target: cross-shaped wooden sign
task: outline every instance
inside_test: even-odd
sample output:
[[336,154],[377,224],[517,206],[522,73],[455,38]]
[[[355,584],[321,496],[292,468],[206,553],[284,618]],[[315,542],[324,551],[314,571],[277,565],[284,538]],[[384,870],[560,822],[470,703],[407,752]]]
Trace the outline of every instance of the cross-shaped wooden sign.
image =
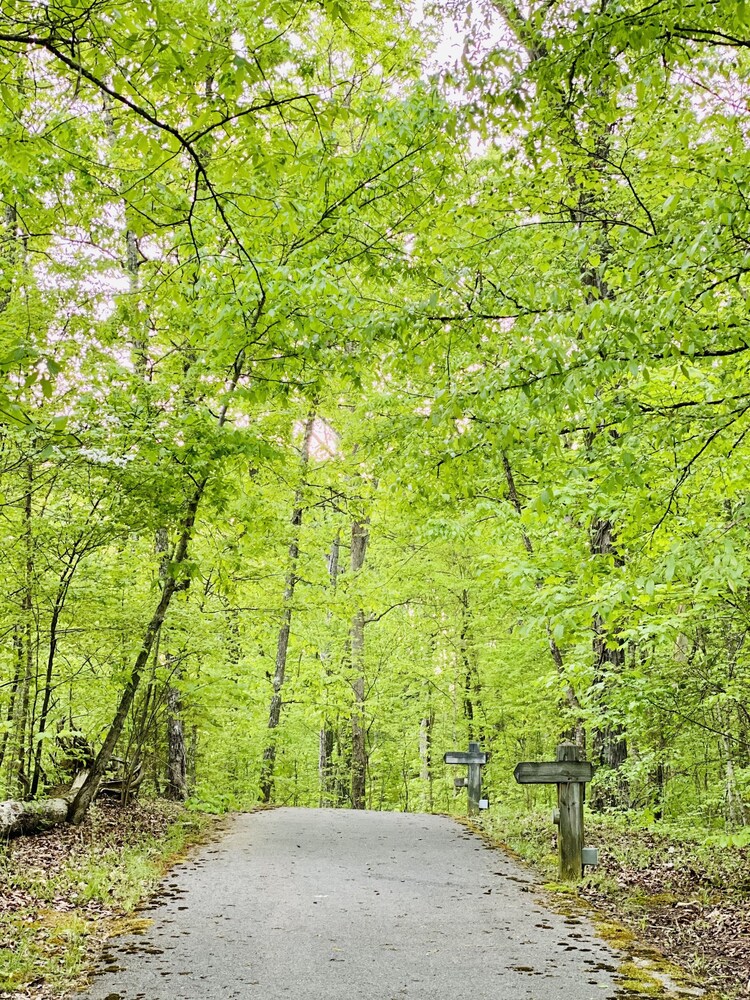
[[559,827],[558,846],[560,881],[578,881],[582,876],[584,839],[583,820],[583,808],[585,785],[594,776],[592,763],[580,760],[580,748],[573,743],[564,743],[557,747],[556,760],[551,762],[523,762],[518,764],[514,771],[515,780],[521,784],[556,784],[558,792],[557,820]]
[[481,807],[481,768],[487,763],[487,754],[481,751],[479,743],[471,741],[468,748],[468,752],[462,751],[452,751],[444,753],[444,760],[445,764],[464,765],[468,767],[468,779],[467,783],[468,795],[468,811],[469,815],[477,814]]

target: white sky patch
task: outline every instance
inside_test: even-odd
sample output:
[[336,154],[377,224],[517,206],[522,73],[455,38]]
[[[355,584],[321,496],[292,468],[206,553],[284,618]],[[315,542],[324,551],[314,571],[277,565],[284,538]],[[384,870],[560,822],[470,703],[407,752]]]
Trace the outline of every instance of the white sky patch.
[[[341,456],[340,443],[340,436],[327,421],[316,415],[313,424],[310,441],[310,456],[316,461],[323,462]],[[301,441],[304,435],[305,427],[305,422],[297,421],[293,427],[293,437]]]

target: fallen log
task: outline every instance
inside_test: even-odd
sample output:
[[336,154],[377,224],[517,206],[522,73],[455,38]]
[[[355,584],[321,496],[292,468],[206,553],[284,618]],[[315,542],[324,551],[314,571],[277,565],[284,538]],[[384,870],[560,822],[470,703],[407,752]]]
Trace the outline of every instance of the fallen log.
[[28,802],[13,800],[0,802],[0,838],[6,839],[20,835],[40,832],[67,821],[71,804],[75,796],[87,777],[88,771],[82,771],[76,777],[68,790],[61,796]]

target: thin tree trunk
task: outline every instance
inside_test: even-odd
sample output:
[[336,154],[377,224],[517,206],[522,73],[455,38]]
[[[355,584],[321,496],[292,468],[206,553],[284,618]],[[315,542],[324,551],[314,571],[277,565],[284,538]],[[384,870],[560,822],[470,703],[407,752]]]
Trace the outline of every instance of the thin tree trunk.
[[[627,758],[627,744],[625,734],[621,724],[609,718],[608,695],[622,669],[625,659],[625,650],[618,639],[613,646],[609,644],[606,626],[598,612],[593,619],[594,680],[599,693],[599,709],[600,717],[592,726],[592,756],[602,767],[617,773]],[[593,789],[591,797],[592,808],[597,809],[623,804],[627,795],[627,785],[622,777],[615,774],[608,786],[598,785]],[[591,538],[591,551],[593,555],[614,557],[615,563],[621,565],[614,542],[613,527],[610,521],[597,519],[592,527]]]
[[15,703],[21,676],[23,656],[23,646],[19,626],[15,623],[13,631],[14,672],[10,690],[9,700],[6,717],[6,727],[0,738],[0,768],[2,768],[9,745],[8,741],[14,719]]
[[44,737],[46,730],[51,701],[53,673],[58,640],[58,625],[67,589],[67,583],[62,591],[58,591],[50,623],[50,639],[47,659],[43,697],[37,733],[37,741],[30,793],[31,798],[36,797],[41,779],[42,769],[42,758],[44,747]]
[[0,282],[0,314],[4,312],[9,306],[13,290],[13,266],[17,263],[18,251],[17,209],[15,204],[6,204],[3,209],[2,227],[3,231],[3,238],[0,242],[0,251],[7,273],[11,276],[9,280]]
[[433,811],[433,783],[432,760],[432,740],[434,721],[434,712],[430,706],[429,713],[420,720],[420,778],[423,784],[423,788],[426,793],[425,798],[428,811]]
[[460,597],[461,611],[461,622],[460,643],[461,657],[464,674],[463,693],[464,714],[468,724],[468,740],[478,739],[482,741],[484,736],[482,728],[476,724],[475,718],[477,707],[481,706],[482,688],[478,670],[470,648],[471,614],[468,589],[464,588]]
[[[541,22],[532,17],[524,18],[519,8],[510,0],[494,0],[496,7],[532,62],[544,55],[545,43],[541,33]],[[627,758],[627,746],[620,726],[606,722],[591,734],[593,757],[617,771]],[[605,624],[599,615],[595,615],[592,624],[593,636],[595,680],[601,680],[620,671],[625,657],[620,642],[616,637],[616,649],[608,649],[605,634]],[[571,176],[570,185],[572,194],[577,197],[577,203],[570,211],[571,222],[577,226],[588,224],[592,218],[597,196],[591,186],[578,186]],[[612,125],[601,124],[593,142],[593,155],[590,155],[585,170],[601,173],[609,156]],[[607,518],[596,518],[591,533],[591,554],[617,554],[612,542],[613,526]],[[611,292],[595,267],[585,266],[581,273],[581,285],[589,290],[589,300],[611,298]],[[614,793],[602,790],[592,795],[592,804],[602,801],[625,800],[626,784],[618,776]],[[599,242],[602,260],[610,253],[606,235],[606,223],[602,223]],[[606,698],[599,694],[600,706],[603,716],[607,714]],[[576,121],[568,117],[575,139],[578,139]],[[605,84],[599,84],[598,100],[602,101]],[[569,115],[569,109],[560,107],[561,114]]]
[[[746,811],[741,795],[738,790],[735,763],[732,747],[726,731],[722,731],[721,742],[724,753],[725,800],[726,808],[726,820],[730,827],[743,827],[746,823]],[[723,717],[720,725],[723,730],[729,726],[729,718]]]
[[261,798],[264,803],[270,802],[273,794],[276,753],[276,732],[281,718],[282,692],[285,676],[292,617],[292,605],[297,579],[297,564],[299,556],[299,543],[303,512],[302,507],[303,495],[302,488],[309,459],[315,413],[311,411],[305,424],[301,456],[301,484],[296,491],[291,521],[292,537],[288,552],[288,565],[283,598],[283,606],[281,626],[278,634],[272,697],[270,702],[268,727],[269,739],[263,754],[260,784]]
[[[352,745],[351,778],[351,791],[352,807],[356,809],[365,809],[366,790],[367,758],[365,712],[365,665],[364,661],[365,639],[365,611],[360,608],[355,613],[352,620],[350,632],[351,662],[353,677],[351,685],[354,697],[354,706],[351,719]],[[364,564],[369,535],[365,522],[354,521],[352,525],[351,540],[351,558],[350,562],[352,574],[358,573]]]
[[32,517],[33,468],[30,460],[26,465],[26,490],[24,501],[25,576],[22,604],[21,643],[18,680],[14,705],[13,728],[13,751],[11,757],[11,773],[8,787],[10,795],[16,792],[24,799],[28,798],[30,787],[30,779],[26,769],[27,744],[29,721],[30,688],[33,671],[33,636],[34,632],[33,611],[33,576],[34,570]]
[[[334,744],[334,735],[327,713],[327,704],[326,713],[319,734],[319,758],[318,762],[319,780],[319,806],[329,806],[333,804],[333,790],[332,756]],[[333,540],[330,553],[327,562],[331,590],[335,593],[339,571],[340,537],[338,531]],[[330,676],[330,668],[327,664],[331,653],[327,650],[321,650],[320,657],[326,677]],[[326,619],[330,625],[331,615],[329,610]]]
[[[2,768],[7,755],[11,763],[6,785],[10,794],[14,792],[12,769],[15,758],[14,728],[16,717],[16,702],[21,687],[24,671],[22,625],[15,624],[13,629],[14,671],[6,721],[7,727],[0,743],[0,768]],[[0,239],[0,258],[4,266],[0,270],[0,315],[9,307],[13,291],[13,268],[16,262],[18,249],[17,212],[15,204],[6,203],[3,209],[2,224],[2,239]]]
[[319,732],[319,752],[318,756],[319,786],[319,807],[333,806],[333,778],[332,757],[334,745],[334,734],[327,720]]
[[[173,683],[174,672],[172,654],[166,650],[164,657],[167,673],[165,685],[167,764],[164,794],[166,798],[176,801],[184,801],[188,796],[187,781],[187,762],[182,713],[182,704],[180,691]],[[162,554],[159,572],[162,583],[168,577],[169,569],[168,550],[169,546],[168,533],[166,527],[159,527],[156,533],[155,546],[156,552]],[[154,658],[154,669],[158,660],[158,646],[163,639],[167,640],[161,634],[157,639],[157,652]],[[176,680],[180,680],[180,672],[176,670]]]
[[195,788],[197,781],[197,757],[198,735],[198,729],[197,725],[193,724],[190,731],[190,742],[188,758],[188,768],[187,770],[189,787]]

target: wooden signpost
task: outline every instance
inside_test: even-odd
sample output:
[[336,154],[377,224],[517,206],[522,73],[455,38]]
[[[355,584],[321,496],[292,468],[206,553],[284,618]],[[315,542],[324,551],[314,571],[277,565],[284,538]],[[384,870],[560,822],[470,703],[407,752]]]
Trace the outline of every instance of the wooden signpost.
[[583,808],[585,785],[593,776],[593,767],[591,763],[580,760],[581,751],[574,743],[564,743],[557,746],[556,762],[522,762],[515,767],[514,776],[517,782],[523,784],[551,783],[557,785],[559,834],[558,839],[559,873],[561,881],[576,881],[581,878],[583,866],[582,854],[584,846],[583,817]]
[[470,742],[468,752],[462,751],[452,751],[444,754],[444,760],[445,764],[464,765],[468,767],[468,778],[467,782],[468,796],[468,815],[477,815],[480,809],[481,791],[481,768],[487,763],[487,754],[481,751],[478,742]]

